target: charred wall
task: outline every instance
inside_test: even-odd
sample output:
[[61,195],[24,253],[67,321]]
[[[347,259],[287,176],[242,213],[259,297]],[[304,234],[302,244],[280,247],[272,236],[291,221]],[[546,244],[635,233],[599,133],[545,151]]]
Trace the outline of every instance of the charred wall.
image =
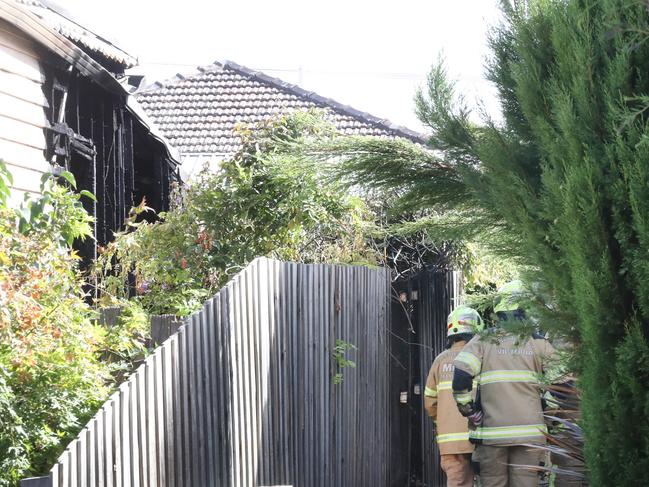
[[52,163],[72,172],[75,176],[78,190],[88,190],[96,196],[96,202],[84,198],[84,204],[89,213],[95,217],[95,233],[96,243],[89,240],[79,245],[79,249],[86,263],[96,256],[96,245],[104,245],[112,239],[114,232],[122,229],[130,208],[145,198],[148,205],[158,212],[167,210],[169,205],[169,194],[171,182],[176,178],[175,165],[162,144],[150,136],[147,129],[126,107],[126,95],[108,92],[92,80],[75,72],[52,68],[47,71],[44,88],[49,104],[47,116],[51,126],[47,134],[47,156]]

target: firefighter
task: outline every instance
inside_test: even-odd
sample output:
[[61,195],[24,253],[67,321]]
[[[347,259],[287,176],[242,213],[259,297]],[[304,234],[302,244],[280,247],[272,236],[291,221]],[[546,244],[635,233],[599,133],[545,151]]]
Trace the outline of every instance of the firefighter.
[[[525,466],[539,466],[544,456],[542,449],[528,446],[545,444],[547,428],[544,422],[539,378],[549,366],[555,354],[554,349],[548,341],[536,334],[527,338],[521,338],[496,327],[490,336],[475,336],[456,357],[452,386],[454,398],[462,415],[468,418],[470,423],[470,440],[477,445],[473,458],[477,466],[483,487],[537,487],[539,479],[538,474]],[[522,302],[524,295],[520,281],[515,281],[498,290],[501,297],[495,309],[499,324],[511,320],[521,320],[525,318]],[[473,381],[477,380],[478,398],[475,402],[472,395]]]
[[458,354],[475,333],[483,328],[483,323],[479,314],[470,307],[460,307],[449,314],[447,321],[447,349],[436,357],[429,372],[424,393],[424,405],[427,412],[436,423],[436,437],[441,458],[441,467],[447,475],[447,487],[473,487],[474,474],[471,465],[471,455],[474,449],[469,440],[467,420],[459,412],[452,397],[453,362]]

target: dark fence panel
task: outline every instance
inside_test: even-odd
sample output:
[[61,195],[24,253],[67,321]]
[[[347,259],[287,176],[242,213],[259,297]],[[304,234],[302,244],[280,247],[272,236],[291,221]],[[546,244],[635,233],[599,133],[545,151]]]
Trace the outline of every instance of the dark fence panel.
[[[257,258],[147,358],[145,362],[118,389],[61,456],[51,471],[53,487],[227,486],[290,485],[297,487],[329,487],[390,486],[389,457],[402,452],[392,451],[388,410],[391,403],[399,399],[389,395],[390,366],[387,333],[390,321],[389,278],[387,270],[337,266],[292,264]],[[357,366],[340,369],[332,355],[338,338],[357,347],[346,354]],[[335,386],[331,380],[338,371],[343,373],[343,383]]]
[[117,325],[122,309],[121,307],[105,307],[100,309],[99,318],[99,324],[107,328],[110,328]]
[[158,315],[151,317],[151,338],[152,346],[157,346],[164,342],[169,337],[177,332],[184,322],[174,315]]
[[421,434],[422,475],[423,485],[429,487],[440,487],[446,485],[446,480],[439,463],[439,454],[433,432],[433,423],[423,409],[423,392],[429,370],[435,357],[445,349],[446,339],[446,319],[451,310],[460,303],[453,302],[461,295],[459,284],[459,274],[452,272],[442,272],[431,270],[426,270],[418,275],[418,302],[417,309],[418,313],[416,326],[419,338],[419,371],[417,403],[420,412],[418,430]]
[[25,479],[21,480],[20,487],[51,487],[52,484],[49,476],[41,477]]
[[[388,271],[354,267],[288,264],[262,260],[248,272],[240,274],[228,287],[237,298],[232,301],[231,320],[234,329],[230,361],[233,367],[232,398],[232,459],[236,473],[233,479],[233,486],[270,485],[290,485],[310,487],[351,486],[387,486],[388,401],[387,390],[389,364],[385,337],[388,321]],[[346,354],[357,366],[340,369],[332,358],[337,338],[357,347]],[[332,379],[337,372],[344,374],[342,384],[334,386]]]

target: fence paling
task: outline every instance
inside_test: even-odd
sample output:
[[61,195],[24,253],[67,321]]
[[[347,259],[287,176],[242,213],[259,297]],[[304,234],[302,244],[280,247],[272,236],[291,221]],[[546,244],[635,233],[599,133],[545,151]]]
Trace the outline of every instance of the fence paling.
[[[386,333],[389,320],[389,278],[387,270],[337,266],[292,264],[258,258],[156,349],[107,402],[52,468],[51,475],[55,487],[225,486],[290,485],[297,487],[346,487],[377,486],[388,487],[389,428],[388,423],[388,357]],[[342,385],[331,385],[333,374],[340,372],[331,355],[338,337],[358,347],[349,353],[357,367],[344,369]],[[174,320],[167,316],[156,330],[157,338],[174,329]]]
[[150,326],[151,336],[151,341],[154,346],[161,344],[171,336],[175,334],[183,323],[183,320],[178,319],[178,317],[171,315],[158,315],[152,317]]

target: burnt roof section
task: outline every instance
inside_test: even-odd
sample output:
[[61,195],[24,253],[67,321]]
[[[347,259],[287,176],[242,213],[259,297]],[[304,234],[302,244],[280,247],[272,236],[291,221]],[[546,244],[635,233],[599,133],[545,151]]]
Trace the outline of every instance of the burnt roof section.
[[27,8],[55,30],[90,53],[120,67],[120,71],[137,65],[137,59],[120,48],[113,42],[77,22],[67,11],[55,3],[48,0],[13,0],[17,3]]
[[136,94],[138,100],[150,117],[170,141],[183,153],[231,155],[240,148],[241,141],[235,130],[237,126],[244,125],[251,127],[272,117],[294,111],[315,108],[324,109],[339,132],[344,135],[367,135],[394,138],[404,138],[420,144],[426,144],[425,136],[382,119],[257,71],[227,61],[198,68],[199,72],[190,76],[177,75],[174,79],[164,82],[158,82],[139,90]]
[[94,59],[84,50],[53,27],[41,17],[36,15],[26,6],[36,0],[0,0],[0,18],[22,31],[53,54],[73,67],[82,75],[91,79],[110,93],[123,97],[126,107],[129,111],[155,141],[160,142],[173,164],[179,163],[180,159],[176,150],[152,123],[133,97],[121,83],[107,69]]

